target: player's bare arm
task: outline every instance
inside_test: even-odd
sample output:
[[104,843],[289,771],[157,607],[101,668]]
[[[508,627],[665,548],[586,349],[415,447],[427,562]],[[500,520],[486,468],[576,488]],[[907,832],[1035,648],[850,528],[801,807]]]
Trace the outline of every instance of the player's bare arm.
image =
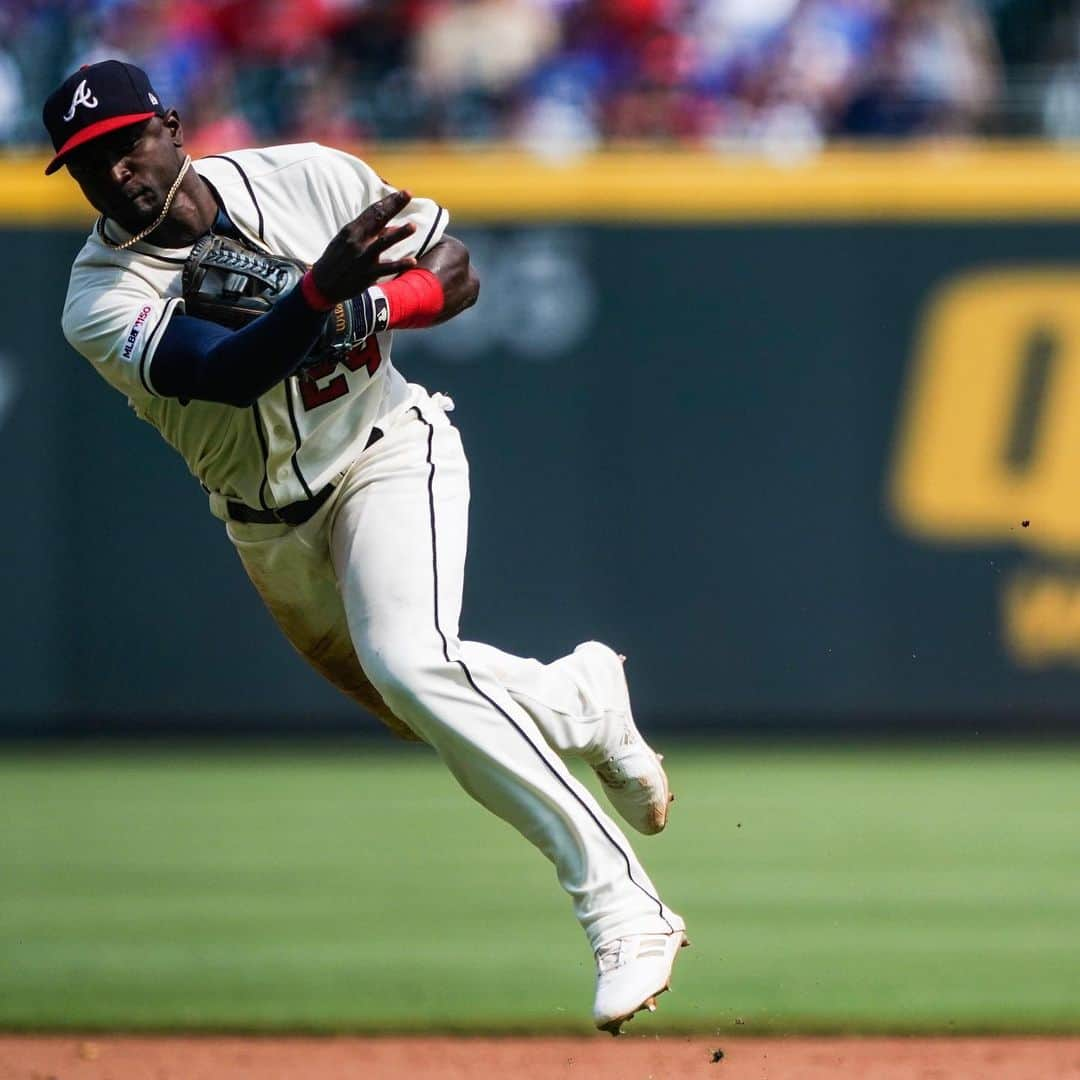
[[449,320],[476,303],[480,287],[479,277],[471,263],[467,247],[460,239],[446,234],[439,243],[418,260],[418,265],[434,274],[440,281],[444,295],[444,310],[433,319],[433,323],[441,323]]

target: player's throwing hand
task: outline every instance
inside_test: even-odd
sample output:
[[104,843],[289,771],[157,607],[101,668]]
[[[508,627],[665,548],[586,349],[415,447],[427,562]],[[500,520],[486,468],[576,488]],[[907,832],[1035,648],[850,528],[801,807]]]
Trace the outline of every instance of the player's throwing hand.
[[399,189],[368,207],[333,238],[312,268],[312,275],[321,294],[331,301],[341,301],[357,295],[381,278],[395,276],[415,267],[417,263],[415,257],[409,256],[387,262],[380,261],[380,256],[415,231],[415,225],[411,223],[391,228],[387,224],[410,203],[412,196],[408,191]]

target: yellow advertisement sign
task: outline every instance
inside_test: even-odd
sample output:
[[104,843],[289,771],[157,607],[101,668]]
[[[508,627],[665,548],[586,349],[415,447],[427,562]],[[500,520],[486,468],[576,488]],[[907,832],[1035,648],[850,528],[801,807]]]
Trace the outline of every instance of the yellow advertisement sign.
[[1080,559],[1080,271],[1065,268],[981,271],[953,280],[931,298],[905,396],[890,487],[892,512],[907,531],[931,543],[964,545],[1014,543],[1044,557],[1038,568],[1024,568],[1005,584],[1002,596],[1003,638],[1015,661],[1029,667],[1064,661],[1080,663],[1080,573],[1067,562]]

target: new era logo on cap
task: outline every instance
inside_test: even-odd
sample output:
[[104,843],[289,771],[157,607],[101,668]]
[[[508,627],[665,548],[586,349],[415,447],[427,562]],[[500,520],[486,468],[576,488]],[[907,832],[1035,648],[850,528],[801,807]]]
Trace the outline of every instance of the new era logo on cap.
[[54,172],[63,164],[68,154],[85,143],[123,127],[144,121],[155,115],[164,116],[164,110],[145,73],[139,67],[116,60],[108,60],[84,67],[64,81],[48,98],[43,109],[43,121],[52,139],[56,155],[45,170],[47,174]]

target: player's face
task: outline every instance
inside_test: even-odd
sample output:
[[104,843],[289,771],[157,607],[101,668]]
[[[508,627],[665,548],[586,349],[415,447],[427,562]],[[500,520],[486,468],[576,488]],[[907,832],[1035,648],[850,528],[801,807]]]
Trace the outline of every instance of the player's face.
[[174,111],[164,118],[154,117],[142,123],[123,128],[94,140],[72,153],[67,160],[68,169],[93,207],[130,232],[136,232],[154,220],[159,213],[183,159],[179,121]]

